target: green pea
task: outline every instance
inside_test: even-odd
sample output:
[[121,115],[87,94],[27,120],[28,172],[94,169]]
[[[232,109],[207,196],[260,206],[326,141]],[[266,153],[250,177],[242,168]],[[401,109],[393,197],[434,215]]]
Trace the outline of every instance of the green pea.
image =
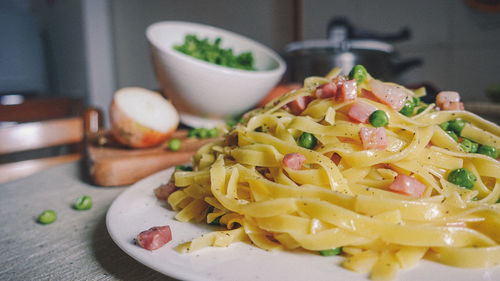
[[231,128],[235,126],[243,121],[243,115],[239,115],[239,116],[230,117],[226,117],[225,121],[227,126],[229,126]]
[[425,106],[421,107],[420,106],[417,110],[417,114],[419,114],[427,109],[427,107]]
[[495,159],[497,159],[499,154],[497,148],[496,148],[492,146],[486,145],[482,145],[478,148],[477,153],[489,156]]
[[199,133],[199,129],[198,128],[194,128],[190,130],[189,129],[188,136],[189,137],[197,137]]
[[466,123],[464,120],[459,119],[455,119],[450,121],[449,122],[448,130],[454,131],[457,135],[460,135]]
[[446,131],[447,134],[456,142],[458,142],[458,137],[455,132],[451,131]]
[[454,184],[468,189],[472,189],[474,186],[477,180],[476,176],[470,171],[467,169],[463,168],[459,168],[451,171],[448,175],[448,181]]
[[479,146],[479,144],[475,142],[471,141],[472,145],[471,146],[470,153],[477,153]]
[[472,148],[473,145],[471,141],[467,139],[463,139],[461,143],[459,145],[460,147],[463,151],[468,153],[471,152]]
[[[212,225],[220,226],[221,225],[220,220],[220,219],[222,216],[222,215],[217,217],[211,222],[207,224]],[[207,214],[212,213],[214,212],[214,208],[215,207],[211,206],[207,209]]]
[[357,86],[363,82],[367,75],[367,71],[365,67],[361,65],[355,65],[351,70],[348,76],[349,76],[349,79],[356,79]]
[[168,143],[168,149],[171,151],[178,151],[181,147],[181,140],[177,138],[172,138]]
[[80,197],[75,201],[74,205],[75,209],[80,210],[87,210],[91,208],[92,206],[92,198],[89,196],[85,195]]
[[460,144],[460,146],[464,152],[472,153],[476,153],[478,149],[478,144],[475,142],[469,139],[462,137],[462,141]]
[[200,128],[199,130],[198,137],[203,139],[208,137],[209,134],[208,129],[204,128]]
[[388,124],[389,120],[389,119],[386,113],[382,110],[376,110],[370,115],[369,120],[370,124],[374,127],[383,127]]
[[217,128],[213,128],[209,130],[208,131],[208,136],[214,138],[212,137],[217,137],[219,134],[219,132]]
[[415,107],[419,106],[421,101],[420,102],[420,98],[413,96],[412,99],[413,103]]
[[325,250],[321,250],[319,251],[320,255],[324,256],[328,256],[339,255],[342,251],[342,247],[338,247],[338,248],[329,249]]
[[190,166],[184,166],[180,165],[175,167],[175,171],[193,171],[193,168]]
[[38,222],[42,224],[50,224],[54,222],[56,220],[57,216],[54,210],[45,210],[40,214],[38,218]]
[[408,100],[407,100],[405,104],[401,110],[399,112],[404,115],[408,117],[412,115],[414,110],[414,106],[412,101]]
[[442,123],[438,126],[440,126],[442,130],[447,131],[448,131],[449,126],[449,122],[447,121]]
[[300,136],[298,144],[302,147],[309,149],[313,149],[317,144],[317,140],[315,136],[314,135],[310,133],[305,132]]

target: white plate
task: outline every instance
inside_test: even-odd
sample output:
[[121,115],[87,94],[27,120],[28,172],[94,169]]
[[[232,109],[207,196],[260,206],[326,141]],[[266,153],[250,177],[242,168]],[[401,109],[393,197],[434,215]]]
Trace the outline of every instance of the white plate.
[[[227,248],[207,248],[188,254],[180,254],[174,251],[175,246],[215,229],[207,225],[177,222],[174,218],[175,212],[169,210],[154,197],[153,190],[159,185],[168,181],[174,169],[168,169],[146,178],[133,185],[116,198],[107,213],[106,222],[109,233],[117,245],[129,255],[145,265],[166,275],[183,280],[236,280],[240,281],[257,280],[369,280],[367,275],[355,273],[344,269],[339,265],[344,258],[336,256],[327,257],[301,252],[268,252],[244,243],[236,243]],[[485,270],[477,269],[472,270],[451,267],[427,261],[421,261],[415,268],[401,272],[398,279],[407,281],[416,280],[455,280],[498,280],[500,273],[500,267]],[[134,239],[140,232],[154,226],[170,225],[173,236],[173,240],[160,249],[153,251],[146,250],[136,245]]]

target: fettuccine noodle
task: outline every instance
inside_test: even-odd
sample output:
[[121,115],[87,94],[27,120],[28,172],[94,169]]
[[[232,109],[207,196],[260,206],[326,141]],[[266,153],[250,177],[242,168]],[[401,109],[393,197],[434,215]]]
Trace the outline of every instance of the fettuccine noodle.
[[[238,241],[249,242],[264,250],[285,250],[301,248],[318,255],[318,251],[342,247],[343,267],[357,272],[369,273],[373,280],[394,280],[399,270],[409,268],[424,258],[452,266],[471,268],[495,267],[500,261],[500,185],[500,165],[497,159],[481,154],[465,152],[438,124],[458,118],[467,121],[462,135],[481,144],[487,144],[499,148],[500,140],[500,127],[469,112],[461,110],[438,111],[432,103],[423,112],[407,117],[385,104],[361,96],[361,89],[371,90],[369,82],[374,79],[369,76],[358,86],[356,100],[369,104],[387,113],[390,122],[385,126],[388,142],[386,149],[364,149],[360,140],[360,129],[372,125],[352,121],[347,114],[354,101],[337,102],[334,98],[315,98],[314,94],[317,87],[329,82],[337,74],[330,74],[325,77],[311,77],[306,80],[303,88],[292,91],[263,107],[247,113],[243,122],[228,132],[223,139],[204,146],[193,157],[193,171],[176,171],[172,178],[179,189],[169,196],[168,202],[177,213],[176,219],[183,222],[216,222],[226,228],[202,236],[177,247],[178,252],[192,252],[208,246],[225,247]],[[389,188],[399,174],[408,175],[425,185],[425,191],[417,197],[395,192]],[[447,177],[450,171],[458,168],[468,168],[477,178],[473,188],[468,189],[449,182]],[[305,162],[299,170],[284,166],[283,158],[292,152],[305,156]],[[286,105],[299,98],[307,96],[313,99],[299,115],[292,114]],[[299,146],[298,137],[305,132],[313,134],[318,140],[316,147],[310,149]],[[403,89],[409,97],[417,97],[422,92]]]

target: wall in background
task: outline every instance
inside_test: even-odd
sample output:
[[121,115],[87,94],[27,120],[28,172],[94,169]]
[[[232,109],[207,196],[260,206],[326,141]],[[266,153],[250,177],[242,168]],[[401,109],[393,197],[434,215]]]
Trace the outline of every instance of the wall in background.
[[[381,32],[394,32],[407,25],[413,32],[413,38],[406,42],[394,44],[402,57],[422,57],[424,65],[406,73],[401,80],[407,83],[430,82],[440,89],[457,90],[468,100],[487,100],[483,90],[489,85],[500,82],[500,14],[485,14],[469,8],[463,0],[443,1],[424,0],[418,1],[385,0],[373,1],[350,0],[296,0],[302,3],[302,32],[304,39],[326,38],[327,23],[332,17],[345,16],[358,27]],[[279,52],[294,38],[293,0],[218,1],[144,0],[103,0],[109,3],[109,18],[113,75],[110,83],[117,88],[128,86],[139,86],[154,89],[159,88],[151,66],[148,47],[144,33],[147,26],[155,22],[165,20],[181,20],[205,23],[235,31],[255,39]],[[47,71],[47,87],[51,94],[88,98],[90,90],[100,85],[89,86],[90,80],[87,76],[89,62],[87,57],[85,36],[94,40],[103,40],[84,33],[84,21],[93,21],[93,14],[83,16],[82,2],[90,0],[32,0],[32,9],[38,20],[44,44],[43,49]],[[109,89],[94,105],[106,109],[112,94]],[[97,46],[102,42],[90,42]]]
[[168,20],[177,20],[190,21],[212,25],[230,30],[250,37],[278,51],[293,38],[292,1],[284,0],[275,0],[233,1],[229,0],[211,1],[150,0],[146,1],[136,0],[123,1],[113,0],[111,8],[112,14],[112,30],[114,30],[114,49],[116,65],[117,81],[117,87],[138,86],[155,89],[159,87],[154,76],[145,35],[146,28],[154,22]]
[[465,100],[487,100],[484,90],[487,86],[496,83],[500,83],[500,76],[498,71],[500,67],[500,14],[487,14],[472,9],[463,2],[458,0],[448,1],[436,1],[432,0],[410,1],[388,0],[373,1],[351,0],[309,0],[304,2],[304,38],[309,39],[326,37],[327,24],[332,17],[343,16],[348,18],[352,23],[361,28],[384,32],[394,32],[405,26],[411,27],[413,35],[412,39],[406,42],[394,44],[402,57],[420,57],[425,61],[422,66],[408,72],[401,77],[403,82],[410,83],[425,81],[430,82],[440,89],[453,90],[459,91]]
[[42,94],[46,92],[48,81],[47,82],[45,63],[42,45],[42,38],[39,32],[37,19],[30,9],[30,5],[29,0],[2,0],[0,3],[0,33],[2,42],[0,45],[0,93],[4,94],[11,93],[36,94]]
[[47,1],[35,0],[32,5],[34,14],[36,14],[39,21],[39,26],[43,41],[43,50],[47,68],[48,90],[50,95],[60,95],[71,97],[87,99],[86,59],[84,45],[85,47],[82,26],[82,17],[81,0]]

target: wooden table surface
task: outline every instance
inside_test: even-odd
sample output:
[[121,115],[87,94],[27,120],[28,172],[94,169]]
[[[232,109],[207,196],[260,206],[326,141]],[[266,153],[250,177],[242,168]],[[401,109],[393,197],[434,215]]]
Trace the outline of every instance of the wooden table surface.
[[[106,213],[113,200],[128,187],[99,187],[89,184],[85,176],[82,162],[75,162],[54,167],[32,176],[0,185],[0,280],[173,280],[145,266],[131,258],[114,243],[108,234],[105,222]],[[45,209],[54,209],[58,216],[56,222],[48,225],[42,225],[36,222],[37,216]],[[78,211],[72,208],[74,201],[82,195],[90,195],[94,203],[90,210]]]

